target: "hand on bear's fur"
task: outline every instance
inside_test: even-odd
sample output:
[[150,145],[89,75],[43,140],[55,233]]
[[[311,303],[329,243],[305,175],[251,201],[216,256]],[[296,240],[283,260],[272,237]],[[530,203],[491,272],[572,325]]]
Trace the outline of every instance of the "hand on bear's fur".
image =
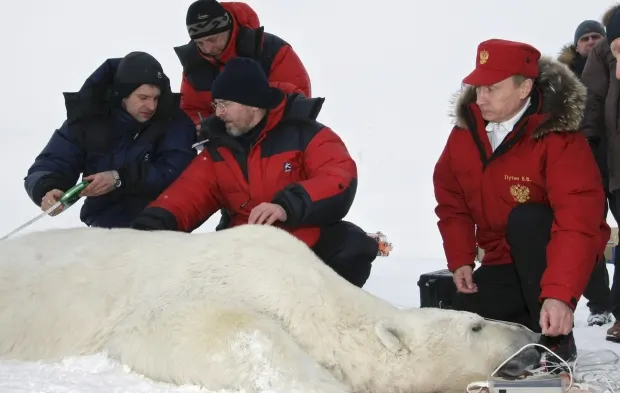
[[541,310],[539,322],[544,335],[551,336],[566,335],[572,330],[574,322],[574,314],[568,305],[561,301],[556,299],[548,298],[544,300]]
[[477,285],[473,282],[473,268],[468,265],[459,268],[454,271],[453,276],[453,280],[457,288],[458,292],[468,294],[472,294],[478,291]]
[[287,218],[286,211],[279,205],[271,203],[262,203],[251,210],[248,220],[248,224],[264,224],[271,225],[277,220],[284,222]]

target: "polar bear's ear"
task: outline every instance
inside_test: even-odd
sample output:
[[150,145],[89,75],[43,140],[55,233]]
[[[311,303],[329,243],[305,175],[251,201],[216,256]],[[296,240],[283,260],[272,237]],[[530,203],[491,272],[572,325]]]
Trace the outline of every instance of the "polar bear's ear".
[[382,320],[375,323],[375,332],[379,340],[387,350],[395,354],[399,354],[410,353],[409,349],[403,340],[402,334],[398,326],[394,323]]

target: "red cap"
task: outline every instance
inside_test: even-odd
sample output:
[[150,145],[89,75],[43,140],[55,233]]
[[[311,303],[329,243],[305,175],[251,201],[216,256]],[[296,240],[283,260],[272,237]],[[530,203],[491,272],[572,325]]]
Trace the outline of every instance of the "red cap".
[[479,86],[485,86],[494,84],[514,75],[521,75],[526,77],[537,78],[539,71],[538,62],[542,54],[535,48],[530,45],[523,43],[498,39],[492,39],[480,43],[478,47],[475,70],[462,80],[464,84]]

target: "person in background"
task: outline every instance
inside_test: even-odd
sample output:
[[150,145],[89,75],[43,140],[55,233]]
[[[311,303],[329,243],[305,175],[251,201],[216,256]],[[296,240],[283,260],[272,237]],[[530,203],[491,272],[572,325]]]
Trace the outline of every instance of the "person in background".
[[[67,118],[59,129],[55,131],[28,171],[24,181],[25,188],[32,201],[44,211],[53,206],[64,192],[74,185],[80,176],[91,183],[80,193],[85,199],[79,218],[88,226],[112,228],[129,226],[145,207],[179,176],[197,155],[191,146],[195,140],[195,128],[190,118],[179,109],[179,94],[171,93],[169,80],[158,61],[146,52],[132,52],[121,58],[108,59],[89,76],[78,92],[64,93]],[[54,216],[63,210],[61,206],[52,212]]]
[[241,225],[273,225],[288,231],[313,249],[317,256],[342,277],[354,285],[362,287],[370,275],[371,267],[381,248],[379,242],[356,225],[343,220],[353,203],[357,188],[357,167],[341,138],[328,127],[316,121],[324,100],[320,98],[307,98],[299,94],[286,94],[278,88],[270,87],[266,75],[258,62],[245,58],[234,58],[228,62],[213,84],[214,112],[206,128],[208,139],[205,148],[196,159],[167,190],[148,206],[131,226],[137,230],[167,230],[191,232],[224,206],[229,213],[229,221],[219,229],[223,230]]
[[[541,57],[540,52],[530,44],[500,39],[490,39],[479,44],[476,55],[476,68],[463,80],[464,86],[455,105],[455,124],[435,167],[433,177],[439,231],[443,239],[448,268],[452,272],[457,291],[454,308],[479,314],[483,317],[522,324],[541,334],[540,343],[568,362],[576,358],[577,350],[573,334],[574,312],[596,263],[603,253],[611,230],[604,219],[604,193],[598,168],[585,136],[578,131],[586,98],[585,88],[571,71],[554,59]],[[474,271],[478,245],[484,251],[481,266]],[[541,363],[558,362],[544,352]]]
[[[616,4],[608,9],[603,16],[602,22],[606,29],[606,35],[593,48],[588,56],[582,75],[582,80],[588,91],[588,98],[582,125],[582,132],[586,135],[594,152],[602,148],[607,158],[605,164],[609,174],[606,184],[609,208],[616,222],[620,224],[620,114],[618,110],[620,103],[620,70],[618,66],[620,51],[620,5]],[[611,311],[616,321],[606,332],[606,340],[620,343],[620,262],[616,246],[614,265],[615,266],[611,289]]]
[[605,28],[600,22],[593,20],[585,20],[578,25],[574,33],[574,38],[572,43],[566,45],[562,48],[558,57],[559,62],[566,64],[580,79],[589,53],[596,43],[602,39],[605,35]]
[[186,25],[190,40],[188,44],[174,48],[183,68],[182,79],[180,91],[183,95],[180,107],[193,119],[199,134],[199,141],[205,138],[200,134],[201,120],[213,114],[211,93],[213,82],[226,63],[236,57],[245,57],[257,60],[266,74],[271,85],[289,93],[296,92],[303,93],[306,97],[311,98],[311,83],[306,68],[291,45],[278,36],[265,32],[256,13],[248,4],[241,2],[219,2],[215,0],[197,0],[189,6],[186,16]]
[[[580,79],[588,56],[588,55],[596,43],[605,37],[605,28],[600,22],[593,20],[585,20],[578,25],[574,33],[573,42],[564,46],[557,59],[568,66],[575,74]],[[587,307],[591,310],[587,320],[588,326],[600,326],[612,322],[611,312],[611,296],[609,276],[604,256],[596,265],[584,292],[584,297],[588,299]],[[608,172],[607,170],[605,146],[601,144],[594,151],[603,182],[603,186],[608,198],[607,185]],[[608,203],[606,199],[605,219],[607,217]]]

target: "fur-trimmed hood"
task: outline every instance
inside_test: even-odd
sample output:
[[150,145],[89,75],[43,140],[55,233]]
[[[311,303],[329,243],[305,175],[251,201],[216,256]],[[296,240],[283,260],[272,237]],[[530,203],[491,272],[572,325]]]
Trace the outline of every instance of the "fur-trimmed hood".
[[575,44],[569,43],[562,47],[558,55],[558,61],[562,63],[567,65],[569,68],[573,65],[575,57],[578,55],[577,50]]
[[[539,75],[536,80],[534,89],[538,90],[542,102],[538,113],[547,117],[538,126],[534,134],[535,140],[551,132],[575,132],[579,130],[587,95],[587,90],[574,73],[564,64],[548,56],[542,56],[539,61]],[[468,106],[476,102],[476,92],[474,86],[465,86],[462,90],[456,93],[451,102],[453,111],[451,115],[457,127],[468,129],[467,119]]]
[[608,27],[611,18],[615,11],[619,8],[620,8],[620,3],[616,3],[616,4],[610,7],[603,15],[601,19],[601,23],[606,27]]

